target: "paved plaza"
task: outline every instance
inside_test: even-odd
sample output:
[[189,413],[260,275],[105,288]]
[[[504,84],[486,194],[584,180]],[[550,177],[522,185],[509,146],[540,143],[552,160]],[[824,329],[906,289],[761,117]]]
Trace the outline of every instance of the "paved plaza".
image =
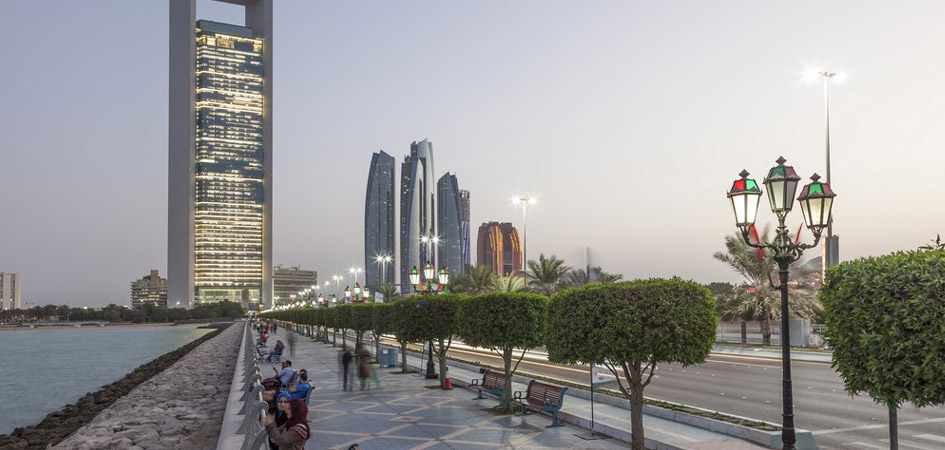
[[[552,422],[547,415],[510,416],[493,414],[490,409],[498,403],[492,399],[474,401],[475,393],[463,388],[446,391],[438,389],[438,381],[425,379],[417,374],[392,374],[400,369],[377,369],[377,381],[372,381],[363,392],[356,384],[354,392],[343,392],[338,357],[340,345],[336,348],[300,337],[294,355],[285,355],[293,361],[293,367],[307,369],[317,387],[312,396],[309,415],[312,435],[307,444],[306,449],[346,449],[357,442],[363,450],[432,449],[560,448],[588,448],[611,449],[628,448],[625,443],[611,439],[586,441],[575,436],[589,431],[568,425],[557,428],[544,428]],[[283,338],[285,332],[280,329],[278,338]]]

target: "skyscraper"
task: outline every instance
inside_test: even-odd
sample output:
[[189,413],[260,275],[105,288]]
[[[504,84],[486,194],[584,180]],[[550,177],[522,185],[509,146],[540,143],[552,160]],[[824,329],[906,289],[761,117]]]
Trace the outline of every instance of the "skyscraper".
[[394,257],[396,251],[395,244],[395,188],[394,181],[395,159],[386,153],[381,151],[373,154],[368,179],[365,206],[364,233],[364,264],[366,275],[366,287],[376,288],[384,284],[393,284],[395,276],[393,264],[387,263],[382,268],[376,259],[380,256]]
[[428,259],[435,264],[433,244],[421,244],[421,237],[436,237],[435,219],[436,197],[432,145],[427,139],[412,143],[410,154],[404,158],[401,171],[400,206],[400,281],[402,292],[409,292],[409,272],[415,265],[419,270]]
[[461,219],[462,251],[462,266],[464,271],[467,266],[471,265],[471,244],[470,207],[470,192],[467,190],[459,190],[462,214]]
[[168,255],[168,302],[189,305],[227,300],[236,301],[250,308],[272,306],[272,0],[223,0],[245,7],[245,26],[196,20],[196,0],[170,0]]
[[446,268],[450,274],[461,274],[463,270],[463,251],[462,224],[463,208],[457,178],[453,175],[446,173],[437,181],[437,229],[439,233],[439,244],[437,249],[437,259],[440,269]]
[[477,264],[490,266],[497,275],[506,276],[519,273],[522,269],[522,250],[517,231],[511,223],[488,222],[481,225],[478,232],[477,253]]

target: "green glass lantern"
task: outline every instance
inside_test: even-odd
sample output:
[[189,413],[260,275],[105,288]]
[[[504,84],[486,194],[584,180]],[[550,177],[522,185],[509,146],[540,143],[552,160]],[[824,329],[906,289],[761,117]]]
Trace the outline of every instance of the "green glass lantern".
[[815,233],[820,233],[824,228],[828,226],[831,217],[833,200],[836,195],[828,184],[819,182],[820,177],[815,173],[811,178],[812,182],[804,186],[801,190],[801,194],[797,199],[800,205],[804,218],[805,223],[810,230]]
[[791,211],[798,183],[801,179],[796,173],[793,167],[783,165],[786,161],[783,157],[779,157],[777,161],[778,165],[771,169],[764,181],[768,191],[768,196],[772,212],[779,214],[786,214]]
[[735,181],[727,195],[730,200],[736,219],[736,226],[746,230],[755,223],[756,218],[762,192],[759,186],[755,180],[748,178],[749,172],[743,170],[740,174],[741,178]]

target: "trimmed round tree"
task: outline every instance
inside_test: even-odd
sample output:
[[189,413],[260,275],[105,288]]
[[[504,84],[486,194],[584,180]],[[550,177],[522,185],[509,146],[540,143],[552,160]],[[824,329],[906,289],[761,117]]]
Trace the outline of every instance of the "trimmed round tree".
[[833,367],[839,372],[850,395],[866,393],[876,402],[888,406],[891,444],[897,441],[897,408],[905,402],[911,402],[917,407],[945,404],[945,288],[945,250],[900,253],[846,262],[828,269],[820,295],[825,315],[825,340],[833,349]]
[[674,279],[654,279],[617,283],[593,284],[560,292],[553,297],[549,307],[546,345],[550,361],[569,364],[596,364],[605,366],[617,378],[619,389],[631,403],[631,447],[635,450],[644,450],[643,410],[644,388],[650,383],[658,363],[678,363],[686,366],[705,362],[715,338],[716,315],[711,294],[704,286],[694,282]]
[[342,344],[343,348],[347,348],[347,343],[346,339],[348,330],[351,328],[352,322],[352,311],[353,304],[342,304],[344,305],[339,305],[333,308],[335,311],[335,326],[341,331],[342,337]]
[[363,335],[373,327],[373,305],[365,304],[350,304],[350,329],[355,332],[356,340],[355,348],[359,353],[363,348]]
[[[528,349],[541,346],[544,338],[548,307],[548,298],[542,295],[526,293],[497,292],[474,296],[463,301],[459,309],[459,335],[465,344],[477,347],[491,349],[503,359],[506,382],[504,400],[505,411],[511,412],[511,392],[512,376]],[[522,350],[521,356],[513,363],[515,350]]]
[[415,328],[416,336],[422,341],[434,343],[434,350],[439,362],[439,379],[441,388],[445,388],[446,364],[446,354],[451,346],[452,338],[457,332],[459,306],[465,298],[457,294],[426,294],[409,297],[406,301],[413,305],[412,314],[409,315],[410,325]]
[[396,339],[400,345],[401,363],[401,373],[407,373],[408,371],[406,360],[407,358],[407,345],[411,342],[416,342],[422,339],[418,327],[414,326],[415,321],[414,316],[419,314],[418,309],[415,303],[407,299],[402,299],[391,303],[392,307],[392,331]]

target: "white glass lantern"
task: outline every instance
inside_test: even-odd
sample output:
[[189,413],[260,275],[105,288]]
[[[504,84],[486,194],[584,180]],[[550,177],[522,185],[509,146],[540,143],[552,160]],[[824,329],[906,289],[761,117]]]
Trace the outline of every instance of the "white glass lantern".
[[434,269],[431,263],[428,261],[425,266],[424,269],[424,274],[425,280],[430,281],[432,281],[434,276]]
[[420,282],[420,276],[416,266],[414,266],[411,271],[409,275],[411,285],[418,285]]
[[828,184],[819,182],[819,175],[815,174],[811,178],[812,182],[801,189],[801,193],[797,200],[800,204],[805,223],[810,230],[815,233],[820,233],[823,229],[829,225],[832,211],[832,204],[833,200],[836,195]]
[[735,181],[727,195],[730,200],[736,220],[736,226],[745,230],[754,225],[756,218],[762,191],[755,180],[748,178],[749,172],[743,170],[740,174],[741,178]]
[[764,183],[768,191],[768,196],[772,212],[779,214],[784,214],[789,213],[792,209],[797,186],[800,178],[795,172],[793,167],[783,165],[786,161],[783,157],[779,157],[777,161],[778,165],[772,168],[765,179]]
[[440,269],[438,277],[439,283],[443,285],[447,285],[449,279],[448,270],[445,268],[441,269]]

